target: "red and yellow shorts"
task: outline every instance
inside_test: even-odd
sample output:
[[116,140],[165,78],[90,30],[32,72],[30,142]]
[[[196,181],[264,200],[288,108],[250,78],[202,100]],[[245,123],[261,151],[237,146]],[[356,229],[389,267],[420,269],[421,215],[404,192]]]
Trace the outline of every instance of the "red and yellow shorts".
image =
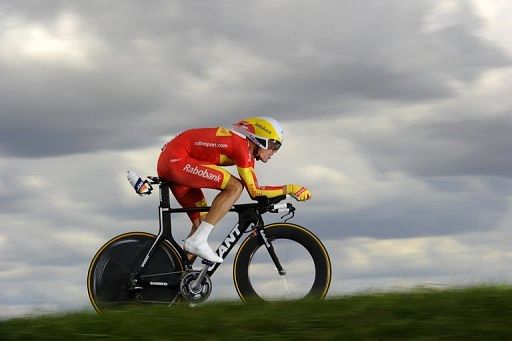
[[[207,162],[194,159],[189,157],[171,156],[167,156],[166,153],[162,153],[158,161],[157,170],[158,176],[171,183],[170,187],[173,194],[182,207],[203,207],[208,205],[201,188],[224,189],[231,176],[229,172],[221,167]],[[193,212],[188,214],[193,223],[195,219],[200,219],[200,212]]]

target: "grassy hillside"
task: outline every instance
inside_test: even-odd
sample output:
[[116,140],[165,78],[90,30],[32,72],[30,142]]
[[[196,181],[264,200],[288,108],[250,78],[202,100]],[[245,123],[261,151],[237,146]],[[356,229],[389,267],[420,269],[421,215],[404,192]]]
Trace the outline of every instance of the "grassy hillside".
[[0,340],[19,339],[121,339],[157,340],[178,339],[220,340],[231,339],[303,339],[307,340],[330,339],[394,339],[398,338],[435,339],[512,339],[512,287],[498,287],[483,287],[445,291],[416,291],[404,293],[364,294],[342,297],[319,302],[308,302],[249,305],[237,303],[211,303],[193,308],[186,305],[167,307],[144,306],[115,311],[99,316],[91,312],[9,320],[0,322]]

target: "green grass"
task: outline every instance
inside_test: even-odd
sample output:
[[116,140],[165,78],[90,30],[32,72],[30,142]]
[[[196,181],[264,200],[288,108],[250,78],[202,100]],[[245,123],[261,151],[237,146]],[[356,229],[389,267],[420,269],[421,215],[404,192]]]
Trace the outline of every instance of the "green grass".
[[512,286],[488,286],[444,291],[434,290],[417,290],[403,293],[361,294],[320,301],[253,305],[230,302],[215,302],[192,308],[186,305],[170,307],[158,306],[133,307],[100,315],[89,312],[16,319],[0,322],[0,340],[19,339],[112,339],[125,340],[129,339],[152,340],[187,339],[193,340],[260,339],[285,340],[354,339],[416,339],[423,340],[454,339],[461,340],[476,339],[495,340],[512,339]]

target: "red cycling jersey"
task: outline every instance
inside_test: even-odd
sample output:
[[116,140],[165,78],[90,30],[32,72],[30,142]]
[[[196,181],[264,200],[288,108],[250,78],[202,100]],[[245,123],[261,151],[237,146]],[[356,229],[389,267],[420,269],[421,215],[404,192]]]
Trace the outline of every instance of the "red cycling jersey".
[[[231,176],[229,172],[220,166],[236,166],[241,179],[251,197],[261,196],[274,197],[285,193],[283,186],[259,186],[254,172],[255,158],[249,151],[249,142],[244,136],[222,127],[215,128],[203,128],[187,130],[179,134],[162,148],[157,167],[158,176],[172,183],[171,190],[182,207],[206,206],[207,204],[201,188],[224,189]],[[193,221],[199,217],[199,213],[192,213],[188,215]]]

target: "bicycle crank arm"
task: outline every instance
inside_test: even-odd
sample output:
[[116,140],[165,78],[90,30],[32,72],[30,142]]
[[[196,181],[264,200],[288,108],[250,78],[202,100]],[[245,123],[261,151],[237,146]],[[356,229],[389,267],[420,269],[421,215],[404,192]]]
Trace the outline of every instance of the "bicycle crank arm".
[[208,269],[211,264],[210,262],[205,261],[203,267],[200,272],[197,278],[190,283],[190,287],[193,291],[197,291],[201,289],[201,284],[203,280],[207,273]]

